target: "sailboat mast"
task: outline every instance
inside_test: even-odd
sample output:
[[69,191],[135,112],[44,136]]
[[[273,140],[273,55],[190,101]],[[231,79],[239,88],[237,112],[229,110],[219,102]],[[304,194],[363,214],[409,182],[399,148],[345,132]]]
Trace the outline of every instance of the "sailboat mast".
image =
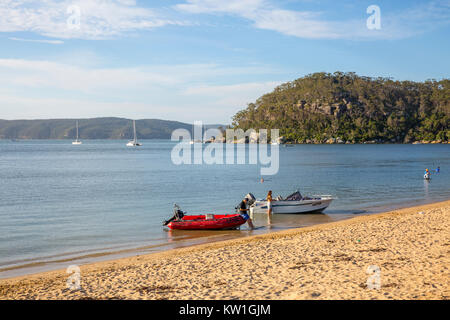
[[76,121],[76,140],[77,142],[79,138],[79,134],[78,121]]
[[136,127],[135,120],[133,120],[133,124],[134,136],[134,142],[137,142]]

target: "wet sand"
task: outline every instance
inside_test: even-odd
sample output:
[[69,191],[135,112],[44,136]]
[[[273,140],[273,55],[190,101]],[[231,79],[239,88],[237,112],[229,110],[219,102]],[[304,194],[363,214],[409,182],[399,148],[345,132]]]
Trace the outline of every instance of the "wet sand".
[[450,201],[437,203],[397,210],[380,214],[361,216],[346,220],[307,227],[207,244],[81,266],[80,289],[74,290],[67,287],[68,274],[66,269],[7,279],[0,280],[0,299],[450,299]]

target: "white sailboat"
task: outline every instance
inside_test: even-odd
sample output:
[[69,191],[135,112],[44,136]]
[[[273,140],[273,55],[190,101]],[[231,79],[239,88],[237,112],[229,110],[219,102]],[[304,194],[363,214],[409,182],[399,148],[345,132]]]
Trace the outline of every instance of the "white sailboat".
[[126,146],[131,147],[141,146],[143,144],[138,143],[137,138],[136,131],[136,127],[135,120],[133,120],[133,125],[134,139],[130,141],[126,144]]
[[79,130],[78,121],[76,121],[76,140],[72,142],[72,145],[81,145],[82,143],[79,139]]

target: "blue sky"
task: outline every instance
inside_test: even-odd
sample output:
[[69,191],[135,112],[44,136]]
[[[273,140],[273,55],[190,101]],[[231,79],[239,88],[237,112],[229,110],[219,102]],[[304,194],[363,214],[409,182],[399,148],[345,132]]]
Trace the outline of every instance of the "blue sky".
[[[206,123],[230,123],[232,115],[279,84],[315,72],[353,71],[361,75],[391,77],[395,79],[421,81],[428,79],[448,78],[450,69],[450,1],[413,1],[241,0],[181,0],[159,1],[109,0],[40,1],[29,0],[0,0],[0,119],[81,118],[112,116],[135,118],[157,118],[190,122],[200,120]],[[369,29],[366,22],[374,12],[367,13],[367,8],[375,4],[380,10],[380,29]]]

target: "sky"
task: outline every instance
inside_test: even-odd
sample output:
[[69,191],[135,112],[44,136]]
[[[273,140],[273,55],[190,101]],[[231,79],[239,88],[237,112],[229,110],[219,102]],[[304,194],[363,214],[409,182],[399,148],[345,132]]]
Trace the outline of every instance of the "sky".
[[340,0],[171,0],[149,1],[119,0],[41,0],[0,0],[0,119],[85,118],[111,116],[139,119],[150,118],[194,122],[229,124],[234,114],[280,84],[316,72],[355,72],[359,75],[418,81],[448,78],[450,71],[450,0],[424,1]]

